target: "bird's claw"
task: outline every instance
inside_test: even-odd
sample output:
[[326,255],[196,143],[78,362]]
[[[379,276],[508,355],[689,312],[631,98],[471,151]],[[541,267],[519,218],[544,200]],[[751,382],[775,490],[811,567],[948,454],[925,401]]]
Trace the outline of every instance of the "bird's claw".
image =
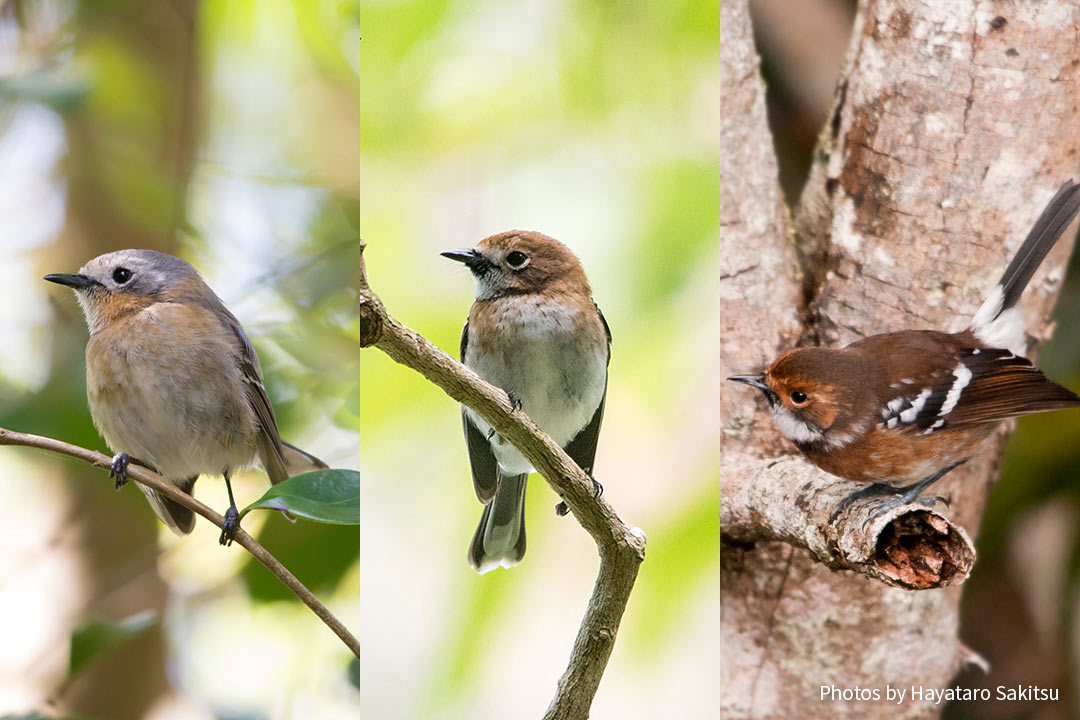
[[513,410],[517,411],[522,409],[522,402],[512,391],[507,391],[506,393],[509,402]]
[[[599,498],[603,493],[603,485],[589,474],[589,479],[592,483],[593,495],[594,498]],[[565,501],[561,501],[556,505],[555,510],[557,516],[563,517],[570,513],[569,507]]]
[[603,485],[592,476],[590,474],[589,478],[592,484],[593,488],[594,498],[598,498],[602,496],[604,490]]
[[226,512],[224,516],[224,521],[222,525],[222,530],[219,542],[222,545],[227,546],[231,544],[239,528],[239,514],[236,507],[232,506]]
[[947,498],[940,496],[933,496],[935,497],[918,498],[915,502],[931,509],[939,502],[943,504],[946,508],[950,508],[950,502]]
[[128,454],[124,452],[120,452],[113,457],[109,472],[109,478],[115,478],[114,488],[118,491],[128,482],[127,474],[128,466],[130,462],[130,458]]

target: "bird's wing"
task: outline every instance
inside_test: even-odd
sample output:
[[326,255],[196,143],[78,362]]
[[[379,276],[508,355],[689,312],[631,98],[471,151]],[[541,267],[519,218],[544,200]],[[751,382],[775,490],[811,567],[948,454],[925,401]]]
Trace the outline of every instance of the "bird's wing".
[[245,384],[246,395],[252,409],[255,413],[259,428],[257,447],[259,458],[273,484],[280,483],[289,477],[285,462],[284,451],[273,409],[262,381],[261,367],[254,349],[237,319],[222,305],[220,315],[222,321],[234,334],[239,344],[240,352],[237,359]]
[[[590,421],[571,441],[565,448],[567,453],[587,474],[591,475],[595,457],[600,429],[602,422],[606,400],[607,381],[605,377],[605,388],[599,405]],[[605,331],[608,351],[607,363],[610,364],[610,356],[611,334],[610,329],[600,309],[596,306],[597,313]]]
[[[1080,399],[1074,393],[1050,380],[1028,360],[1003,349],[961,350],[960,364],[972,375],[960,390],[953,408],[944,416],[948,425],[953,426],[992,422],[1023,415],[1046,411],[1080,406]],[[945,393],[944,410],[948,405],[950,391],[955,395],[965,373],[960,370],[960,378],[955,374],[934,393]]]
[[[491,449],[490,441],[469,419],[463,406],[462,411],[462,420],[466,439],[475,491],[478,498],[482,503],[489,503],[494,496],[498,485],[497,469],[497,462]],[[468,340],[469,324],[467,320],[462,331],[460,343],[460,360],[464,363]]]
[[606,402],[606,383],[605,390],[600,403],[591,420],[571,441],[565,448],[566,452],[585,473],[591,475],[597,447],[599,434]]
[[911,385],[910,397],[893,399],[885,415],[885,422],[891,427],[926,433],[949,427],[954,428],[998,421],[1027,414],[1080,406],[1080,398],[1065,388],[1049,380],[1028,360],[1005,349],[979,348],[965,348],[955,351],[955,366],[933,373],[934,382],[930,387],[919,390],[917,385]]

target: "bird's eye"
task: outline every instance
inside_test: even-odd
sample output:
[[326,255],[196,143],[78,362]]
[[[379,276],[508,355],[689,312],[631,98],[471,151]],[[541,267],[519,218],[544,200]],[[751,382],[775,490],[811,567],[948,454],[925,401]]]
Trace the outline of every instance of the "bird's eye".
[[807,402],[808,397],[805,393],[798,391],[793,391],[790,396],[793,403],[798,405]]
[[130,280],[132,276],[132,271],[123,267],[118,267],[113,271],[112,277],[115,282],[122,285]]
[[506,257],[506,261],[510,269],[519,270],[525,267],[529,260],[528,256],[519,251],[511,251]]

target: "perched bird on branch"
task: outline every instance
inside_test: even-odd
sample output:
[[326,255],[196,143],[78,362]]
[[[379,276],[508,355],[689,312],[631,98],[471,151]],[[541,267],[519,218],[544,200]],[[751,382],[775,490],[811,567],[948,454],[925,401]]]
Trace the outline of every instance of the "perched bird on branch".
[[[304,471],[327,467],[324,462],[280,440],[276,419],[263,383],[259,361],[239,322],[186,260],[150,250],[122,250],[97,257],[83,266],[77,274],[49,274],[44,279],[73,288],[91,331],[86,350],[88,400],[94,423],[115,454],[109,477],[115,477],[117,490],[125,484],[128,462],[147,467],[190,495],[198,476],[223,474],[230,499],[220,542],[230,544],[240,524],[230,482],[230,474],[259,460],[274,485]],[[195,521],[193,511],[139,484],[158,517],[179,535],[191,532]]]
[[782,354],[764,373],[727,378],[762,390],[779,429],[815,466],[842,478],[871,484],[845,499],[833,514],[858,497],[877,494],[898,495],[895,501],[883,504],[878,512],[916,500],[924,490],[970,457],[1002,420],[1022,415],[1080,406],[1080,397],[1046,378],[1025,355],[1023,315],[1016,303],[1039,265],[1080,210],[1080,186],[1070,181],[1059,190],[1037,220],[1012,262],[966,329],[960,332],[904,331],[867,336],[843,348],[802,347]]
[[[484,379],[506,391],[511,401],[563,447],[584,471],[591,475],[604,408],[611,337],[607,323],[592,298],[590,286],[580,261],[565,245],[538,232],[511,231],[483,239],[476,248],[443,252],[444,257],[466,264],[476,280],[477,294],[461,337],[461,361]],[[475,490],[485,509],[467,554],[470,565],[480,573],[517,564],[525,554],[524,505],[527,475],[534,470],[524,457],[471,409],[463,407],[462,413]],[[568,512],[564,502],[556,508],[560,515]],[[597,494],[602,489],[594,479]]]

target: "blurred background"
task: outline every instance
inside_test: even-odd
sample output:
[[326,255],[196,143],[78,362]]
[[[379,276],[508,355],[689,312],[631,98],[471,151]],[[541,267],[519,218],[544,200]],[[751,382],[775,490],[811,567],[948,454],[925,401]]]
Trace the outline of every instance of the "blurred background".
[[[398,318],[453,354],[474,291],[470,275],[437,254],[509,228],[538,229],[567,242],[581,257],[615,336],[608,407],[596,468],[611,503],[649,534],[649,551],[593,711],[596,718],[713,717],[720,653],[715,457],[686,445],[685,420],[694,416],[695,388],[715,370],[697,364],[692,300],[710,286],[705,269],[723,231],[710,205],[724,159],[707,139],[716,119],[709,84],[717,55],[716,0],[669,0],[663,3],[461,0],[0,0],[0,411],[0,426],[105,450],[86,408],[83,357],[86,328],[71,293],[39,280],[45,272],[71,272],[99,253],[127,247],[150,247],[188,258],[244,324],[259,353],[284,436],[333,464],[363,472],[362,527],[332,527],[251,514],[244,525],[321,597],[358,636],[364,649],[358,665],[330,632],[238,547],[222,549],[207,523],[182,540],[160,526],[135,488],[116,493],[103,472],[20,447],[0,451],[0,715],[30,712],[98,718],[479,718],[540,715],[565,665],[597,568],[593,543],[573,520],[554,517],[555,495],[536,477],[528,490],[529,551],[522,567],[479,577],[466,566],[465,551],[481,509],[473,496],[457,406],[419,376],[356,342],[351,288],[363,236],[371,284]],[[1026,418],[1012,440],[979,537],[980,560],[965,588],[963,637],[992,664],[990,675],[964,674],[963,684],[1076,687],[1078,544],[1080,417],[1074,413]],[[752,3],[785,193],[797,200],[816,134],[828,110],[855,8],[845,0],[756,0]],[[1080,317],[1060,311],[1057,335],[1039,354],[1049,376],[1080,388]],[[1065,705],[988,704],[947,708],[951,718],[1065,717]],[[235,484],[242,505],[261,495],[266,478],[252,471]],[[219,511],[228,505],[221,482],[207,477],[196,495]],[[1080,272],[1073,271],[1059,307],[1080,304]],[[86,642],[102,650],[86,660]]]

